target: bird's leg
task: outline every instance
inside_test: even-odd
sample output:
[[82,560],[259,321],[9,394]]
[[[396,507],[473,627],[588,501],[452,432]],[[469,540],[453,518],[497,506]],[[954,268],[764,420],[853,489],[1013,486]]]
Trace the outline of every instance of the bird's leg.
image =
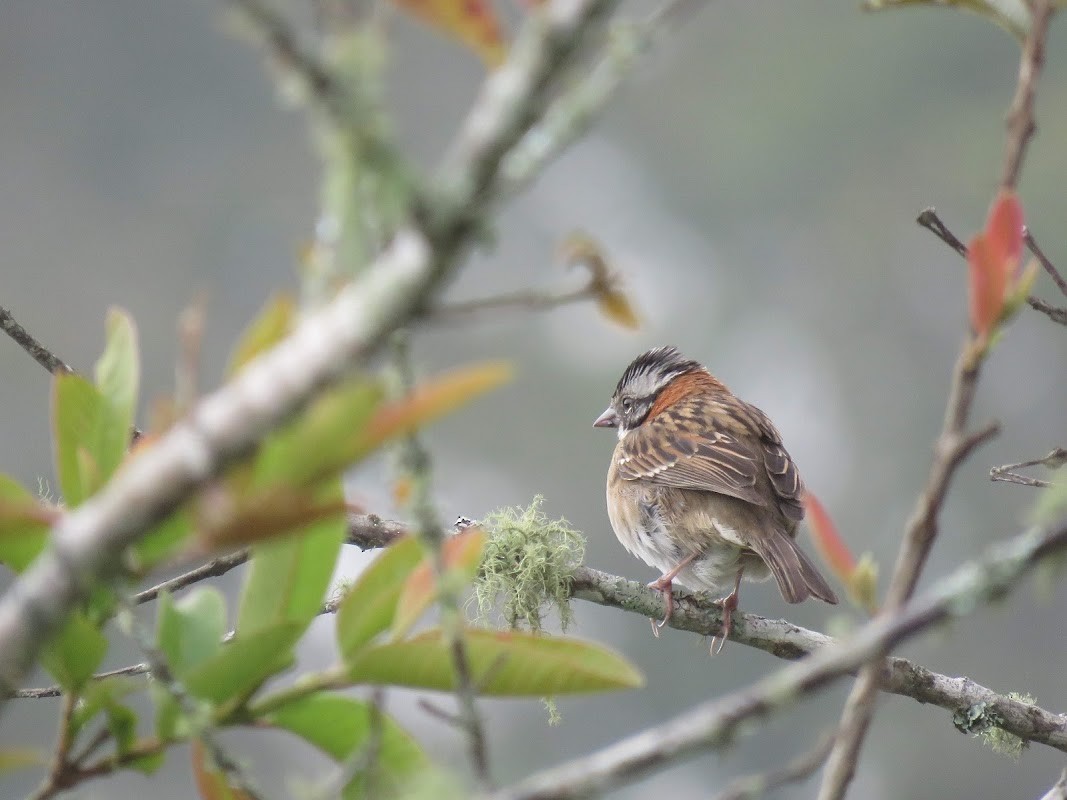
[[[715,655],[721,652],[732,629],[732,612],[737,609],[739,600],[739,588],[743,573],[743,567],[738,569],[733,590],[729,595],[715,602],[723,608],[722,637],[716,636],[711,639],[710,655]],[[721,639],[717,649],[716,642]]]
[[665,617],[657,623],[655,619],[650,619],[654,636],[659,638],[659,631],[670,619],[673,613],[674,607],[672,584],[677,575],[697,557],[697,553],[693,553],[684,559],[668,572],[663,574],[660,578],[646,585],[664,594],[667,608]]

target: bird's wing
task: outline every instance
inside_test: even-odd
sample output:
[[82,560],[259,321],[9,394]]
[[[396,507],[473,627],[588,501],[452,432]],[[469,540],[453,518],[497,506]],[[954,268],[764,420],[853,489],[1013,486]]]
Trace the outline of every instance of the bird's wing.
[[758,505],[767,505],[767,499],[757,490],[757,478],[762,467],[758,449],[753,447],[755,443],[735,434],[716,422],[714,413],[710,413],[705,400],[700,403],[684,401],[628,433],[622,440],[616,451],[618,474],[625,480],[645,480],[661,486],[721,493]]

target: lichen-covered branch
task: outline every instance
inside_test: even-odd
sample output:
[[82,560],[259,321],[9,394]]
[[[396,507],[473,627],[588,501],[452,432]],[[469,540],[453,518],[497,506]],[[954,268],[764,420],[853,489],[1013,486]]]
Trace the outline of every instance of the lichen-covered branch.
[[51,373],[61,372],[72,373],[73,369],[43,345],[15,320],[11,313],[5,307],[0,307],[0,328],[14,341],[43,367]]
[[[839,678],[876,659],[892,647],[932,627],[972,610],[978,604],[1004,596],[1038,563],[1067,549],[1067,518],[1046,530],[1033,530],[993,549],[980,561],[963,566],[894,614],[877,616],[850,636],[762,679],[743,690],[703,704],[667,722],[634,734],[591,754],[535,774],[490,796],[494,800],[561,800],[582,797],[604,791],[703,750],[720,748],[734,742],[750,721],[779,713]],[[1057,731],[1047,736],[1060,749],[1067,749],[1067,718],[1060,718]]]

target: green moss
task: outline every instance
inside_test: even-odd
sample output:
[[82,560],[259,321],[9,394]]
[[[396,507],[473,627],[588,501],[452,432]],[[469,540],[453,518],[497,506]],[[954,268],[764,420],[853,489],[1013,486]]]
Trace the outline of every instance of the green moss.
[[480,616],[487,620],[497,608],[510,628],[525,626],[534,631],[541,631],[545,610],[554,604],[559,616],[561,626],[565,631],[572,618],[569,603],[570,580],[575,568],[584,557],[584,537],[564,519],[549,520],[541,510],[543,498],[537,495],[528,508],[510,507],[489,513],[481,522],[487,537],[482,567],[474,586]]

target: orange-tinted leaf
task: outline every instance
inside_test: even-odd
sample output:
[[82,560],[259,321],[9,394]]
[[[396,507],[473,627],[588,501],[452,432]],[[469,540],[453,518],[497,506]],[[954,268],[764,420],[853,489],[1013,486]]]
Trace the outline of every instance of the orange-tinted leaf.
[[969,310],[972,330],[980,337],[986,337],[990,334],[1001,314],[1003,308],[1006,283],[1003,272],[993,260],[990,248],[984,234],[979,234],[973,239],[968,247],[967,256],[969,272]]
[[460,41],[479,56],[491,69],[499,66],[506,58],[506,50],[499,22],[489,0],[394,0],[394,3],[428,24],[449,36]]
[[559,256],[568,266],[581,265],[588,269],[590,273],[589,287],[595,298],[598,309],[608,320],[625,328],[636,329],[640,327],[640,319],[626,294],[621,290],[619,278],[610,268],[609,261],[598,242],[584,232],[578,231],[569,234],[559,246]]
[[809,529],[821,557],[839,579],[847,585],[856,565],[855,559],[848,547],[840,537],[832,520],[825,508],[815,495],[809,491],[805,491],[803,499]]
[[392,496],[394,505],[399,508],[406,507],[411,498],[412,492],[412,481],[410,477],[402,476],[395,481],[392,487]]
[[991,208],[987,220],[985,233],[989,254],[994,264],[998,265],[1005,277],[1005,284],[1013,279],[1020,269],[1024,240],[1024,220],[1022,206],[1016,194],[1011,191],[1000,191]]
[[[437,583],[431,563],[427,558],[405,580],[397,604],[392,626],[392,633],[395,639],[404,636],[437,597]],[[481,564],[485,540],[484,531],[479,527],[473,526],[449,537],[442,545],[442,558],[446,571],[457,571],[465,582],[472,578]]]
[[252,795],[242,790],[233,788],[223,774],[210,764],[203,743],[198,739],[194,739],[191,744],[191,755],[192,767],[195,781],[201,800],[253,800]]
[[262,311],[242,334],[230,358],[226,373],[231,376],[239,372],[246,364],[284,338],[291,330],[295,316],[295,304],[293,298],[285,293],[279,293],[270,299]]
[[406,396],[383,405],[377,410],[364,429],[352,460],[358,459],[392,438],[408,434],[420,427],[441,417],[462,406],[474,398],[510,380],[513,374],[509,364],[499,361],[489,361],[455,370],[419,384]]

